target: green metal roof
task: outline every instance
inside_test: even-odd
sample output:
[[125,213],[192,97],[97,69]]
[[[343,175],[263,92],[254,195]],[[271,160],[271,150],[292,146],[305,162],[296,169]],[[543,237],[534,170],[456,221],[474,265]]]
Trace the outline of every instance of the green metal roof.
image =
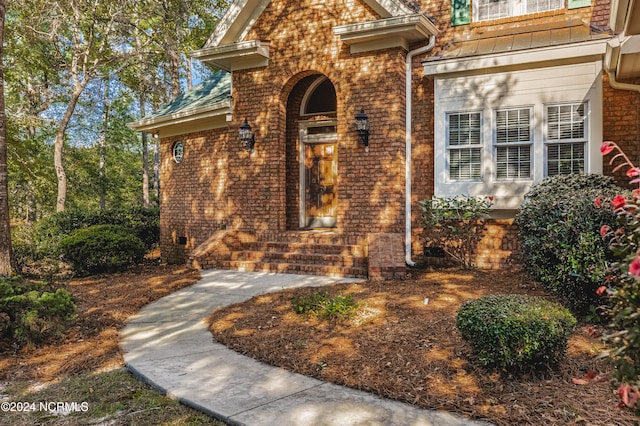
[[231,97],[231,74],[226,72],[218,72],[203,80],[203,82],[177,97],[176,99],[165,105],[155,112],[143,118],[145,121],[173,115],[180,113],[188,113],[188,111],[209,106],[219,102],[227,100]]

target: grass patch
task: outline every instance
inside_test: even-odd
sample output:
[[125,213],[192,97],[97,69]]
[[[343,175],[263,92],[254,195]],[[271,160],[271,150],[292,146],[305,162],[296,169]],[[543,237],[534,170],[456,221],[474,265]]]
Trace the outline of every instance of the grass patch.
[[[0,417],[0,425],[22,426],[55,424],[74,425],[99,424],[160,424],[183,425],[210,425],[223,426],[224,424],[160,394],[148,385],[136,380],[125,368],[97,374],[84,374],[68,377],[60,382],[45,387],[41,386],[35,389],[24,383],[15,383],[0,392],[0,401],[7,402],[34,403],[30,412],[3,411]],[[41,408],[41,403],[45,403],[48,408],[56,408],[51,402],[78,403],[79,411],[67,413]]]
[[292,307],[297,314],[314,315],[322,319],[327,319],[348,318],[354,313],[357,308],[357,304],[354,299],[352,293],[345,295],[341,294],[333,295],[325,290],[315,290],[314,292],[296,297],[291,300]]

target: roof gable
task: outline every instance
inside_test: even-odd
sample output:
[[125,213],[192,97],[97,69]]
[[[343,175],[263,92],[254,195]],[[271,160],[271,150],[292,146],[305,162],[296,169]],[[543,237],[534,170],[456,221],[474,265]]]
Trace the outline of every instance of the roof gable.
[[[266,8],[271,0],[234,0],[229,7],[205,45],[204,48],[218,46],[242,41]],[[410,15],[417,12],[403,0],[361,0],[383,18],[389,18]]]

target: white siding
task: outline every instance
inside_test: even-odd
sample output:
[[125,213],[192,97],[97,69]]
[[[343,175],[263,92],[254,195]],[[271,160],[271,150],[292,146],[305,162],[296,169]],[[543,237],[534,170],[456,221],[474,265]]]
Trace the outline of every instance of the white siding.
[[[602,67],[600,61],[586,63],[480,75],[450,76],[436,77],[435,85],[435,196],[451,196],[463,194],[477,196],[495,196],[495,209],[516,209],[533,183],[542,181],[545,173],[544,118],[546,104],[587,101],[589,107],[588,128],[589,141],[586,156],[586,173],[602,173],[602,160],[599,149],[602,142]],[[531,107],[533,112],[533,179],[496,180],[493,138],[495,108]],[[479,182],[455,182],[448,178],[448,162],[446,144],[446,113],[481,110],[483,147],[482,152],[483,181]]]

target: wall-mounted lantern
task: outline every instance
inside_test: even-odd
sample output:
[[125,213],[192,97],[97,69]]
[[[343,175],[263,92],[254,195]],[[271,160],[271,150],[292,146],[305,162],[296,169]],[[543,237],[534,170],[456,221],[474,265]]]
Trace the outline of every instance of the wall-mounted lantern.
[[365,112],[363,108],[355,116],[356,128],[359,137],[359,141],[364,144],[366,152],[368,152],[369,140],[369,134],[370,124],[368,119],[368,115]]
[[239,138],[244,148],[252,152],[254,151],[255,139],[254,134],[251,132],[252,128],[248,123],[246,118],[244,122],[239,128]]

